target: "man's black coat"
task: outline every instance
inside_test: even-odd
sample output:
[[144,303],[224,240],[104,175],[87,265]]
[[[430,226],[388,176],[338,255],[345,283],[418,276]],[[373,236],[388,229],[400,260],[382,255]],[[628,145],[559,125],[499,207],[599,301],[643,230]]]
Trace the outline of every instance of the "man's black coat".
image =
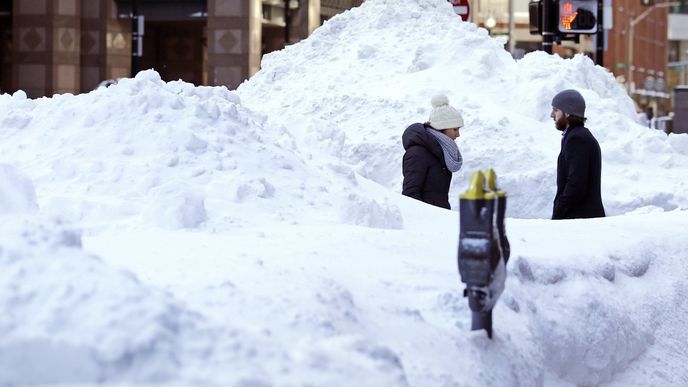
[[601,198],[601,150],[597,141],[587,128],[579,126],[568,129],[562,140],[561,152],[558,158],[557,179],[557,191],[554,202],[552,219],[566,219],[604,217],[605,214]]
[[402,194],[442,208],[451,209],[448,200],[448,195],[452,174],[446,166],[443,151],[437,139],[428,132],[423,124],[417,123],[408,127],[402,135],[402,145],[406,151],[403,157],[402,169],[404,178]]

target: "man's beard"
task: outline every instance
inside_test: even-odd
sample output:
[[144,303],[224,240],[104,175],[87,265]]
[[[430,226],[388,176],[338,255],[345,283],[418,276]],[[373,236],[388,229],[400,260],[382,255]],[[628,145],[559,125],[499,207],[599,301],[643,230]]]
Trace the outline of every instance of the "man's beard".
[[564,131],[567,127],[568,126],[567,117],[564,115],[563,114],[560,118],[555,121],[555,125],[556,129],[560,131]]

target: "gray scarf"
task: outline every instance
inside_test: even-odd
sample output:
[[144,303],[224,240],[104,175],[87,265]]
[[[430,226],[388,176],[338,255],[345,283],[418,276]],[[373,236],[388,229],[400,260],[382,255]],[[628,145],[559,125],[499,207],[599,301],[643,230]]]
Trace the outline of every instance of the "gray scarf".
[[444,156],[445,162],[447,167],[451,172],[455,172],[459,171],[462,166],[462,156],[455,141],[448,136],[444,134],[437,130],[426,128],[426,130],[432,134],[438,141],[441,146]]

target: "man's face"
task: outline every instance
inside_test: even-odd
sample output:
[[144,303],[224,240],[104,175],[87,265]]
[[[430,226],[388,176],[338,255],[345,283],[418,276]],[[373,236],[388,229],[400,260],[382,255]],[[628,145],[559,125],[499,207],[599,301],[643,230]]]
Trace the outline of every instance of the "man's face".
[[556,129],[562,131],[563,131],[567,128],[567,124],[566,119],[568,115],[561,110],[554,107],[553,106],[552,111],[550,117],[554,120]]

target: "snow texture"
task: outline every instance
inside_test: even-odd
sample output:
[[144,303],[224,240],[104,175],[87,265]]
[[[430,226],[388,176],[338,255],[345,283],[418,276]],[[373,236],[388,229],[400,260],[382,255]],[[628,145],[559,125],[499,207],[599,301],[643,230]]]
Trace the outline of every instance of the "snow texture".
[[[688,274],[688,136],[655,132],[636,123],[632,102],[608,72],[581,55],[567,60],[537,52],[516,62],[485,30],[459,20],[446,0],[368,0],[361,6],[330,19],[309,38],[263,58],[262,70],[235,90],[163,81],[153,69],[89,93],[29,99],[23,91],[0,95],[0,341],[0,385],[223,386],[250,387],[287,386],[687,386]],[[454,174],[449,200],[454,209],[474,170],[493,167],[508,198],[506,228],[512,246],[505,289],[494,311],[494,339],[470,330],[470,313],[457,270],[458,212],[432,207],[401,195],[401,134],[409,124],[427,120],[432,95],[444,93],[466,120],[458,143],[464,158],[463,170]],[[609,218],[550,221],[560,137],[549,117],[551,96],[565,88],[577,88],[586,99],[588,126],[600,142],[603,155],[603,199]]]

